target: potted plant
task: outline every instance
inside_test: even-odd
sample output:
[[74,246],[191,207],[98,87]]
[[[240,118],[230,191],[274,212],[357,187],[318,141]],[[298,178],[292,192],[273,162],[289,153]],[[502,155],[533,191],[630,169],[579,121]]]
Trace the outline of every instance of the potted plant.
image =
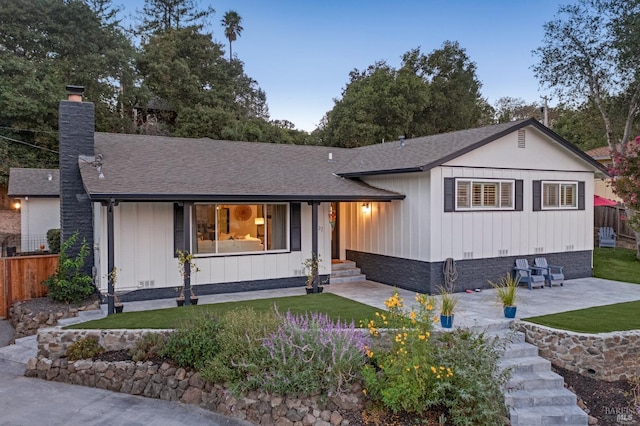
[[[312,256],[306,259],[302,264],[307,278],[306,283],[306,293],[309,294],[313,293],[314,291],[313,285],[315,277],[317,276],[319,264],[321,261],[320,255],[316,253],[312,252]],[[317,293],[322,293],[324,287],[321,285],[317,285]]]
[[504,315],[507,318],[515,318],[517,308],[515,303],[517,296],[517,292],[519,281],[519,277],[514,277],[511,273],[506,273],[506,276],[500,277],[497,283],[490,281],[489,282],[496,291],[496,296],[503,307]]
[[115,293],[115,288],[117,280],[117,267],[114,266],[113,270],[109,273],[109,277],[111,280],[113,284],[114,288],[114,292],[113,296],[114,300],[114,305],[115,313],[122,313],[123,311],[123,304],[120,300],[116,292]]
[[[190,279],[192,275],[200,271],[195,263],[193,254],[188,252],[177,249],[176,251],[178,258],[178,265],[180,274],[183,280],[183,284],[180,288],[180,293],[176,300],[177,306],[183,306],[185,298],[184,289],[185,291],[185,283],[188,277]],[[193,290],[193,286],[190,286],[190,303],[193,305],[197,305],[199,300]],[[187,262],[189,266],[188,270],[186,266]]]
[[456,306],[458,302],[458,298],[453,295],[450,290],[441,287],[440,292],[440,323],[443,328],[452,328],[453,318],[454,320],[454,313]]

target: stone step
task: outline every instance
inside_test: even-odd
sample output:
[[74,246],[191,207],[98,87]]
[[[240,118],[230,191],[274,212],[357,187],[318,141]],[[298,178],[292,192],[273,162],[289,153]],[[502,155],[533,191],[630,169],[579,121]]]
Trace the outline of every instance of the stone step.
[[543,372],[523,373],[517,373],[513,374],[506,387],[507,392],[522,390],[551,389],[557,389],[564,388],[564,379],[557,374],[550,371],[541,371]]
[[532,357],[538,355],[538,348],[534,345],[523,341],[521,342],[513,342],[508,345],[504,354],[502,358],[507,359],[523,357]]
[[361,274],[361,269],[359,268],[350,268],[348,269],[332,270],[331,275],[329,276],[334,277],[349,276],[353,275],[357,275]]
[[341,263],[333,263],[331,264],[331,268],[332,272],[341,270],[346,269],[351,269],[356,267],[356,263],[352,261],[346,260],[345,261],[341,261]]
[[337,284],[350,282],[365,281],[367,277],[363,274],[358,274],[358,275],[339,277],[330,277],[330,284]]
[[564,406],[547,406],[519,408],[511,408],[510,412],[511,426],[525,425],[529,426],[542,425],[577,425],[584,426],[588,425],[588,415],[576,405],[568,405]]
[[524,390],[519,390],[505,393],[505,402],[508,407],[517,408],[523,408],[541,406],[561,406],[565,405],[572,406],[576,406],[577,402],[577,396],[566,388],[558,389],[546,389]]
[[532,356],[501,359],[499,365],[501,369],[505,369],[510,368],[513,375],[540,372],[546,372],[550,371],[551,365],[550,361],[536,355]]

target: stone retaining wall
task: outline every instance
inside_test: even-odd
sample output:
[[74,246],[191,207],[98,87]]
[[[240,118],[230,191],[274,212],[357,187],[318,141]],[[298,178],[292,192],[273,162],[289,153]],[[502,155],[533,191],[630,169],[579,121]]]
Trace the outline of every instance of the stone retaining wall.
[[38,332],[38,358],[29,359],[25,376],[105,389],[117,392],[197,405],[206,409],[261,425],[294,426],[346,426],[350,422],[343,418],[345,411],[363,408],[361,384],[354,384],[350,393],[329,398],[317,396],[305,397],[283,397],[259,391],[253,391],[242,397],[233,397],[223,386],[205,381],[197,372],[175,367],[166,362],[160,365],[149,362],[135,362],[131,361],[111,362],[86,360],[68,361],[65,357],[67,347],[74,341],[87,336],[96,336],[107,351],[132,348],[134,341],[144,333],[153,332],[166,333],[170,330],[67,330],[51,329]]
[[63,307],[53,312],[32,311],[24,302],[16,302],[11,306],[9,315],[11,324],[15,330],[15,339],[33,335],[37,333],[40,328],[56,326],[59,319],[76,317],[79,311],[92,310],[96,310],[100,308],[98,299],[96,301],[86,306],[81,306],[76,308],[72,307]]
[[524,333],[526,341],[537,346],[540,355],[560,367],[577,372],[585,376],[607,381],[627,380],[637,373],[637,367],[640,355],[640,330],[621,332],[593,334],[581,333],[559,330],[535,324],[519,321],[515,321],[511,327]]

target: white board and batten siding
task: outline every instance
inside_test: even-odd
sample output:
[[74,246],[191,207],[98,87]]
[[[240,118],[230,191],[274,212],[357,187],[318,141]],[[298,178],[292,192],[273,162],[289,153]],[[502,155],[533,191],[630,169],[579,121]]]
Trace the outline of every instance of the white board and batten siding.
[[345,249],[403,258],[428,261],[430,252],[430,241],[431,236],[430,225],[432,211],[429,206],[430,194],[430,178],[428,172],[417,173],[375,176],[363,178],[366,183],[375,187],[403,194],[407,197],[400,201],[370,203],[370,212],[363,212],[361,203],[341,203],[340,219],[341,241]]
[[[60,229],[60,201],[58,197],[53,198],[35,197],[26,197],[21,200],[21,233],[23,241],[23,245],[29,242],[29,238],[37,237],[41,237],[46,249],[48,249],[48,243],[45,238],[49,229]],[[38,246],[23,246],[21,251],[34,251],[40,248],[38,243]]]
[[[369,218],[360,211],[360,207],[354,203],[345,206],[341,220],[346,217],[345,248],[365,252],[431,262],[442,261],[450,257],[459,260],[589,250],[593,249],[593,221],[594,167],[532,127],[525,128],[525,145],[518,144],[518,134],[515,132],[474,150],[427,172],[369,177],[363,178],[369,185],[405,194],[405,200],[388,203],[373,203]],[[523,179],[523,211],[492,211],[444,212],[444,178]],[[585,185],[585,210],[533,211],[533,180],[550,180],[583,181]]]
[[[181,285],[181,278],[178,271],[178,262],[174,255],[173,203],[147,203],[123,202],[114,208],[115,265],[118,270],[116,287],[117,291],[125,291],[148,288],[177,287]],[[303,275],[302,262],[311,255],[311,207],[304,202],[301,206],[302,234],[302,251],[292,252],[222,256],[199,256],[194,260],[200,271],[192,277],[192,285],[224,283],[293,277]],[[96,267],[99,272],[96,277],[101,291],[107,291],[107,244],[106,207],[95,204],[95,248]],[[318,209],[319,222],[318,231],[318,248],[322,261],[319,270],[319,274],[329,274],[331,267],[331,255],[330,226],[328,221],[329,205],[323,202]]]

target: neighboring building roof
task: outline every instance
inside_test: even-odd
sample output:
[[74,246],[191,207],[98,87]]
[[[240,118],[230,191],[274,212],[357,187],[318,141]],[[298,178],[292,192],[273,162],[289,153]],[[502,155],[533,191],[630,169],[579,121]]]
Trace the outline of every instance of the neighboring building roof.
[[20,168],[10,168],[8,195],[11,197],[23,197],[27,196],[36,197],[58,197],[60,193],[59,188],[60,184],[59,179],[59,169],[42,169]]
[[[596,160],[611,160],[611,150],[609,146],[605,146],[596,148],[586,151],[586,154],[595,159]],[[620,147],[620,145],[618,145],[618,150]]]
[[603,173],[607,173],[605,168],[574,145],[564,139],[534,119],[527,119],[512,122],[410,139],[404,142],[404,146],[398,141],[356,148],[357,154],[353,159],[338,170],[339,175],[345,177],[355,177],[368,175],[401,173],[425,171],[458,157],[511,133],[527,126],[533,126]]
[[[95,156],[102,156],[102,172],[105,178],[101,179],[96,167],[82,158],[79,162],[83,181],[90,198],[94,200],[192,200],[243,200],[264,201],[275,200],[290,201],[323,200],[346,201],[403,199],[404,195],[371,187],[358,180],[345,179],[334,174],[335,170],[342,166],[356,154],[355,150],[328,147],[227,141],[123,134],[95,133]],[[333,159],[328,161],[331,152]]]

